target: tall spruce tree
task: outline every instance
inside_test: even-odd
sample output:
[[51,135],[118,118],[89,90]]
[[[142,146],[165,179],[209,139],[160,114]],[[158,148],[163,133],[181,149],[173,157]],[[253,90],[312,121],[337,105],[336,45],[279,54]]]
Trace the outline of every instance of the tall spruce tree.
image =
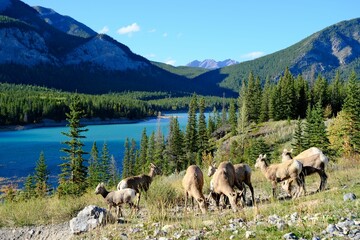
[[205,110],[205,99],[203,98],[201,98],[199,104],[199,112],[198,131],[198,152],[202,153],[203,152],[207,150],[208,139],[208,135],[206,123]]
[[190,164],[195,164],[194,159],[190,159],[192,158],[192,154],[197,152],[198,148],[197,143],[197,134],[198,136],[197,129],[197,121],[196,117],[197,105],[197,98],[196,94],[193,94],[189,105],[188,116],[188,121],[186,126],[185,141],[185,145],[189,162],[193,162]]
[[94,142],[91,149],[89,162],[88,171],[88,186],[90,187],[94,187],[99,183],[102,181],[101,178],[99,158],[99,154],[96,142]]
[[140,147],[139,160],[138,160],[135,168],[136,172],[136,174],[140,174],[144,172],[145,170],[146,160],[147,156],[148,142],[148,137],[146,132],[146,128],[144,128],[142,132],[142,135],[140,143]]
[[149,138],[147,151],[146,160],[146,166],[149,166],[150,164],[150,163],[154,162],[155,158],[154,159],[155,147],[155,132],[153,131],[150,136]]
[[24,195],[24,199],[29,199],[36,196],[36,193],[35,188],[36,190],[35,180],[33,175],[29,174],[26,178],[25,180],[24,187],[24,192],[23,190]]
[[116,186],[119,180],[119,174],[116,161],[113,155],[111,155],[110,162],[109,171],[109,175],[110,177],[109,182],[110,186]]
[[302,119],[306,117],[306,113],[307,107],[309,103],[310,98],[311,98],[309,90],[308,82],[301,76],[303,75],[299,75],[296,79],[295,82],[296,102],[297,108],[297,113],[296,115]]
[[36,194],[38,197],[42,197],[46,196],[47,192],[49,188],[48,180],[50,172],[48,170],[45,158],[44,153],[45,152],[41,151],[39,158],[36,164],[34,177],[36,189],[35,190]]
[[320,75],[319,75],[316,80],[314,84],[313,91],[313,97],[314,103],[316,103],[320,102],[321,106],[321,107],[325,107],[327,105],[328,101],[327,99],[328,99],[327,95],[328,85],[326,79]]
[[334,116],[335,114],[335,117],[340,110],[341,110],[344,99],[343,94],[343,88],[342,90],[343,83],[340,77],[340,73],[338,70],[334,79],[331,83],[329,87],[330,89],[330,102],[333,113]]
[[346,97],[344,103],[343,110],[347,113],[349,122],[349,129],[348,133],[349,137],[350,145],[352,149],[352,153],[356,153],[356,154],[360,153],[360,88],[355,71],[352,71],[347,84],[346,91]]
[[297,110],[296,107],[297,107],[295,91],[294,78],[288,68],[287,67],[284,74],[280,79],[279,83],[280,91],[280,97],[279,108],[281,108],[279,114],[280,112],[280,119],[293,119],[296,115]]
[[237,120],[236,107],[235,100],[233,99],[231,99],[229,107],[229,123],[231,127],[231,133],[234,137],[237,133]]
[[122,178],[125,178],[130,176],[131,161],[131,157],[130,146],[129,140],[127,137],[124,144],[124,155],[122,163]]
[[270,103],[270,97],[271,91],[270,84],[270,80],[267,76],[265,83],[262,94],[261,99],[261,106],[260,111],[259,122],[264,122],[268,121],[270,117],[269,113]]
[[102,183],[103,182],[108,183],[110,179],[109,171],[110,161],[110,155],[107,143],[105,142],[104,141],[101,153],[101,160],[99,166],[100,174]]
[[63,132],[61,133],[70,139],[62,143],[68,146],[60,150],[68,155],[63,157],[62,158],[63,162],[64,163],[60,164],[61,169],[61,173],[59,175],[59,183],[58,192],[60,196],[69,194],[80,195],[84,193],[87,186],[86,181],[87,169],[83,155],[88,154],[83,150],[84,144],[81,139],[87,138],[82,134],[88,130],[80,123],[80,119],[85,116],[84,110],[82,108],[79,95],[75,94],[71,99],[70,107],[70,112],[65,114],[68,122],[69,132]]
[[184,149],[183,134],[180,128],[180,126],[177,118],[175,117],[171,118],[170,125],[170,129],[166,147],[166,150],[167,160],[169,164],[169,173],[175,172],[173,171],[179,172],[184,169],[186,165]]
[[303,123],[300,117],[298,117],[298,119],[296,123],[296,126],[293,138],[294,140],[292,144],[292,146],[295,151],[294,150],[294,155],[296,155],[305,150],[305,143],[303,133]]

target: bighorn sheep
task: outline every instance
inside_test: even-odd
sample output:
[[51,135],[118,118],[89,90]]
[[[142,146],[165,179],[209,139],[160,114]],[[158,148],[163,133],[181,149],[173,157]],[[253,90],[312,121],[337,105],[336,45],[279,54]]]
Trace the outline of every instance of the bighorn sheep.
[[215,201],[216,202],[216,206],[219,207],[219,202],[221,194],[222,194],[228,197],[231,207],[235,213],[237,210],[236,203],[237,195],[233,188],[235,184],[235,170],[233,165],[229,162],[221,162],[215,172],[211,181],[212,189],[211,195]]
[[188,197],[192,197],[192,207],[193,205],[193,201],[194,197],[195,199],[198,203],[202,213],[206,213],[207,208],[207,204],[204,196],[202,192],[203,187],[204,183],[203,174],[201,170],[198,166],[194,165],[190,165],[187,169],[182,181],[182,185],[185,191],[185,209],[186,211]]
[[[242,190],[242,197],[244,202],[246,202],[246,189],[244,185],[245,184],[248,186],[251,192],[252,200],[252,204],[255,204],[254,194],[254,190],[251,181],[251,168],[246,164],[236,164],[234,165],[235,173],[235,185],[241,192]],[[213,175],[216,171],[216,167],[215,163],[213,163],[209,166],[208,171],[208,175],[209,177]],[[211,191],[212,186],[210,186],[210,189]],[[210,185],[213,183],[211,182],[210,181]]]
[[[319,174],[321,182],[319,187],[317,191],[321,191],[325,189],[325,187],[327,180],[327,176],[325,172],[325,168],[329,161],[328,157],[325,155],[323,153],[320,149],[315,147],[312,147],[302,152],[293,158],[299,161],[303,164],[303,170],[304,176],[307,176],[312,174],[316,172],[317,173]],[[282,162],[293,159],[292,154],[292,148],[289,152],[287,149],[284,149],[282,155]],[[288,180],[282,187],[288,191],[291,191],[291,182],[290,184]]]
[[160,169],[155,164],[151,163],[150,164],[150,170],[148,175],[144,174],[128,177],[120,181],[117,187],[118,190],[126,188],[130,188],[135,190],[138,194],[137,208],[139,205],[141,195],[141,191],[143,191],[147,192],[151,183],[153,178],[157,175],[161,175],[162,173]]
[[133,202],[136,195],[136,191],[130,188],[127,188],[115,191],[111,191],[111,192],[107,191],[104,185],[104,183],[99,183],[96,188],[95,193],[96,194],[101,194],[105,200],[105,201],[108,205],[110,213],[112,207],[116,207],[116,216],[118,217],[120,211],[120,215],[122,218],[122,213],[120,207],[121,204],[128,203],[130,207],[131,208],[135,207],[134,206]]
[[305,188],[303,179],[303,175],[300,174],[303,167],[302,163],[296,160],[287,161],[281,163],[268,165],[266,161],[266,154],[264,155],[260,154],[256,161],[255,168],[259,168],[267,179],[272,183],[272,189],[273,197],[275,197],[276,188],[278,183],[284,181],[288,179],[296,183],[298,188],[297,192],[293,196],[293,198],[298,197],[303,192],[305,192]]

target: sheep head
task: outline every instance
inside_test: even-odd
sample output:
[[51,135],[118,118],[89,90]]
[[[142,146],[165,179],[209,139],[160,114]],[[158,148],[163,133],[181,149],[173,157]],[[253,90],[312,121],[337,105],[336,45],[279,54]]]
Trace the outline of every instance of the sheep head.
[[266,164],[266,154],[263,154],[265,155],[260,154],[256,161],[255,166],[255,168],[259,168],[264,164]]
[[288,150],[285,148],[282,153],[282,160],[289,160],[293,158],[292,155],[293,149],[289,150]]
[[210,177],[211,176],[215,173],[216,169],[216,166],[214,161],[213,164],[212,162],[210,166],[209,166],[207,175]]
[[152,163],[150,163],[150,167],[152,172],[153,172],[153,176],[158,175],[162,175],[162,173],[161,169],[154,164]]
[[205,214],[207,210],[208,206],[208,205],[207,201],[203,198],[198,198],[197,201],[199,204],[199,206],[203,214]]
[[95,190],[95,194],[100,194],[102,192],[105,187],[103,182],[102,182],[98,184]]

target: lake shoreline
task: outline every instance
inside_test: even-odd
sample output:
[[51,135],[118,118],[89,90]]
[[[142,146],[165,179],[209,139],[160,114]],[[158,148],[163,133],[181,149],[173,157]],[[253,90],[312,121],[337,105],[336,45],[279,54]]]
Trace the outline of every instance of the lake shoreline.
[[[49,119],[45,119],[40,123],[36,123],[21,125],[14,125],[0,126],[0,132],[13,131],[20,131],[33,129],[37,128],[54,127],[65,127],[68,123],[66,120],[58,121],[53,120]],[[81,119],[80,123],[86,126],[87,125],[98,125],[119,124],[129,124],[141,122],[146,121],[151,119],[155,119],[158,117],[145,117],[147,118],[139,119],[129,119],[125,118],[113,119],[105,119],[103,120],[99,118],[85,119]]]

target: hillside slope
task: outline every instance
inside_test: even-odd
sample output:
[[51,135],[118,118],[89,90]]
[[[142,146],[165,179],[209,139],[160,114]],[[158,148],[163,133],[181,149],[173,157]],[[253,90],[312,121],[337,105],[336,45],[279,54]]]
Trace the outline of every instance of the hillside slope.
[[247,79],[251,70],[264,81],[267,76],[273,79],[278,79],[282,74],[287,66],[294,75],[302,74],[306,80],[310,80],[314,79],[320,74],[330,80],[338,69],[342,72],[343,76],[347,76],[352,69],[358,72],[360,71],[360,18],[344,21],[328,27],[318,32],[287,48],[260,58],[205,73],[196,78],[201,79],[210,79],[215,82],[220,82],[220,86],[238,91],[241,84],[242,79]]

